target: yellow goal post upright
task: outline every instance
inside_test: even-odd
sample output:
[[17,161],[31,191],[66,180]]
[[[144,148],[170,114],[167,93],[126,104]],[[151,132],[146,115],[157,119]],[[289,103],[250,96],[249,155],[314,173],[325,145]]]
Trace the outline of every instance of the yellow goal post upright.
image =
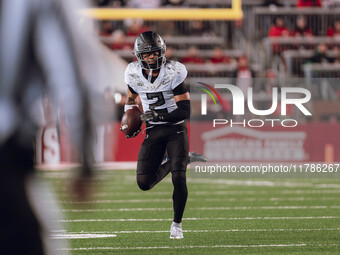
[[123,20],[129,18],[141,19],[146,20],[235,20],[242,19],[243,16],[241,0],[232,0],[232,8],[172,8],[150,9],[141,9],[119,8],[93,8],[81,10],[80,11],[81,14],[87,16],[100,20]]

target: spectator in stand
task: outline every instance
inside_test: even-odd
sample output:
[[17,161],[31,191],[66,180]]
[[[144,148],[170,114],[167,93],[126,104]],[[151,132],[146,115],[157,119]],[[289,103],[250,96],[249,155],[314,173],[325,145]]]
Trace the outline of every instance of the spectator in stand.
[[127,36],[132,36],[136,37],[140,35],[142,33],[146,31],[150,30],[147,26],[143,26],[143,20],[141,19],[127,19],[125,22],[125,24],[127,28]]
[[322,5],[322,1],[320,0],[297,0],[296,7],[300,8],[309,7],[321,7]]
[[[281,17],[277,17],[274,19],[274,23],[273,25],[270,29],[268,33],[268,36],[271,37],[288,37],[290,33],[288,29],[285,27],[283,18]],[[276,54],[280,54],[284,49],[282,46],[281,48],[279,44],[274,44],[272,45],[273,49],[273,52]]]
[[283,18],[281,17],[277,17],[274,19],[274,23],[273,25],[270,29],[268,35],[270,37],[276,37],[285,36],[289,36],[289,30],[285,27]]
[[265,78],[264,82],[260,85],[260,91],[258,92],[264,93],[267,95],[272,95],[273,86],[274,87],[279,87],[279,83],[277,77],[277,76],[274,70],[270,69],[266,71]]
[[205,22],[200,20],[189,21],[189,27],[190,35],[193,36],[214,36],[214,32],[212,27],[211,29],[209,22]]
[[[335,92],[331,85],[327,76],[325,73],[320,73],[317,77],[318,88],[318,92],[320,96],[323,100],[327,100],[336,98]],[[326,43],[319,43],[314,54],[309,60],[312,63],[325,64],[330,63],[334,63],[335,59],[327,55],[328,47]]]
[[174,51],[173,47],[169,46],[170,47],[167,47],[165,54],[166,59],[177,61],[178,61],[178,58],[177,57],[173,55],[173,51]]
[[162,6],[169,7],[169,8],[174,7],[174,8],[176,7],[180,7],[184,5],[185,0],[164,0],[162,4]]
[[264,0],[262,5],[260,6],[269,7],[273,7],[271,6],[279,7],[283,7],[283,6],[282,4],[277,1],[279,0]]
[[148,9],[152,9],[159,8],[161,5],[161,1],[159,0],[129,0],[127,5],[131,8],[136,8],[140,9],[141,8]]
[[213,54],[211,58],[209,59],[211,63],[216,64],[230,64],[232,61],[232,59],[224,54],[223,50],[219,47],[217,47],[213,50]]
[[104,22],[103,20],[101,24],[100,28],[101,27],[99,32],[99,36],[105,37],[109,37],[113,35],[112,34],[114,30],[113,25],[111,21],[108,21],[104,20]]
[[[333,37],[335,39],[339,40],[340,38],[340,21],[339,19],[334,21],[333,26],[329,26],[326,33],[328,37]],[[339,51],[339,46],[335,44],[329,46],[332,48],[336,51]]]
[[118,8],[126,6],[125,5],[125,0],[94,0],[94,5],[101,7],[105,7],[109,6],[114,8]]
[[132,49],[132,45],[127,42],[126,41],[126,37],[123,31],[121,30],[117,30],[113,33],[112,38],[113,38],[113,42],[110,47],[110,48],[114,50],[121,50],[128,49],[128,50]]
[[340,1],[338,0],[323,0],[322,4],[323,6],[324,7],[329,8],[338,7],[340,3]]
[[329,27],[327,30],[327,36],[330,37],[339,37],[340,39],[340,20],[338,19],[339,20],[335,20],[334,25]]
[[177,30],[178,25],[173,21],[164,21],[160,23],[159,31],[164,31],[164,39],[167,40],[167,38],[171,37],[172,36],[178,35],[178,28]]
[[233,73],[233,78],[237,79],[235,80],[236,86],[237,86],[241,89],[245,96],[246,95],[247,95],[248,88],[252,86],[253,82],[253,78],[255,77],[254,73],[249,66],[248,59],[246,56],[240,56],[237,61],[237,70]]
[[188,51],[187,55],[182,58],[181,61],[184,64],[199,64],[204,63],[204,59],[200,56],[199,55],[198,49],[194,46],[188,50]]
[[297,36],[301,37],[308,36],[313,36],[313,33],[311,29],[307,24],[307,22],[304,16],[298,16],[297,18],[295,27],[292,33],[292,36]]
[[313,56],[310,59],[311,62],[314,63],[332,63],[334,62],[334,58],[328,56],[327,53],[328,47],[326,43],[320,43],[317,47],[315,52]]
[[[295,27],[291,34],[293,37],[300,38],[306,37],[311,38],[313,37],[313,33],[312,30],[307,24],[306,18],[303,16],[298,16],[297,18]],[[312,41],[308,40],[309,41],[304,40],[302,43],[302,41],[293,46],[295,46],[295,48],[304,49],[314,49],[314,44],[313,46]]]

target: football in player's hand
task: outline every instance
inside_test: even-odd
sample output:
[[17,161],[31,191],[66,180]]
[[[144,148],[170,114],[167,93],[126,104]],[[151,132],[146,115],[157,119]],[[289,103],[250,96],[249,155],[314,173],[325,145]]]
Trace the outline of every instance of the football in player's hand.
[[135,137],[139,132],[142,124],[141,118],[140,117],[142,113],[141,112],[138,107],[132,107],[132,108],[126,111],[123,116],[121,122],[121,128],[122,132],[126,135],[127,138]]

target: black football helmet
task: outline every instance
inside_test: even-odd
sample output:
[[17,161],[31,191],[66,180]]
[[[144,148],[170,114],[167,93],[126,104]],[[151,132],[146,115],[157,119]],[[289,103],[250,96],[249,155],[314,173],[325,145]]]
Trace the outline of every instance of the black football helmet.
[[[134,53],[137,57],[138,61],[143,69],[159,69],[166,61],[165,55],[166,47],[164,40],[157,33],[150,31],[146,31],[139,35],[139,36],[136,40],[134,46]],[[143,53],[149,53],[153,52],[158,50],[159,54],[156,60],[157,61],[152,61],[155,63],[148,63],[151,61],[147,60],[144,60],[142,56]]]

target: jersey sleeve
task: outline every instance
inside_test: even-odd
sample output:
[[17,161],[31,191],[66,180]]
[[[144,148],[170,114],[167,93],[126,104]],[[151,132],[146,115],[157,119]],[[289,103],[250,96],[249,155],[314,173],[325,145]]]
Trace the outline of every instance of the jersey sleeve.
[[126,68],[124,75],[124,81],[128,86],[131,92],[131,88],[134,92],[135,90],[135,84],[132,78],[131,79],[131,74],[133,71],[132,65],[130,62]]
[[127,85],[129,90],[132,94],[139,94],[136,92],[135,91],[133,88],[132,89],[130,85]]
[[129,63],[125,70],[124,77],[124,81],[126,84],[131,86],[132,84],[132,82],[130,78],[131,67],[131,63],[130,65]]
[[188,91],[184,83],[182,83],[178,85],[173,91],[174,96],[179,95],[185,94],[187,91],[188,93]]
[[173,90],[184,81],[187,76],[187,70],[185,66],[186,65],[180,64],[182,63],[177,62],[175,68],[175,77],[173,82],[171,86],[172,86],[171,89]]

